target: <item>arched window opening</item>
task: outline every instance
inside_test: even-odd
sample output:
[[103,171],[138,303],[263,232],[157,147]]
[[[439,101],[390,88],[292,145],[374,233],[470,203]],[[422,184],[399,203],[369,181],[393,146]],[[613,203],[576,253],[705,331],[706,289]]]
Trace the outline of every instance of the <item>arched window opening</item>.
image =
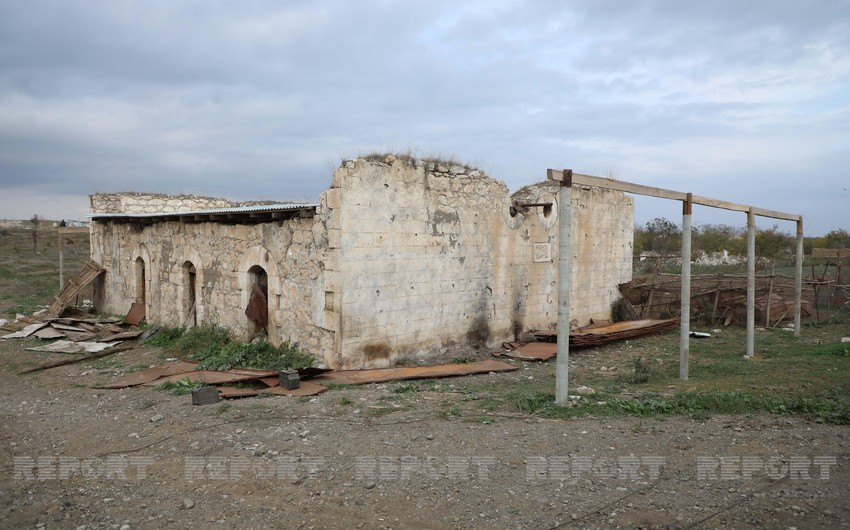
[[266,271],[261,267],[257,265],[250,267],[248,271],[250,281],[250,289],[249,302],[245,312],[246,316],[254,323],[255,331],[260,332],[268,333],[268,276]]

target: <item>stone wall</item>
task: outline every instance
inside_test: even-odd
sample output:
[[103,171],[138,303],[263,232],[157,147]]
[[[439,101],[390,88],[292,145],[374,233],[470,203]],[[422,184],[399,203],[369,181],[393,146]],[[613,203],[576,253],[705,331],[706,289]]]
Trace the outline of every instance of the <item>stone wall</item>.
[[[103,220],[92,223],[92,257],[107,269],[96,285],[96,305],[100,310],[124,315],[134,301],[144,301],[150,322],[172,326],[185,324],[190,313],[190,265],[195,267],[197,323],[227,326],[237,338],[249,338],[254,327],[244,314],[252,282],[251,267],[260,265],[269,276],[269,339],[274,343],[290,341],[333,368],[386,367],[405,357],[447,358],[490,349],[531,329],[553,328],[557,319],[558,189],[547,182],[527,187],[511,196],[505,184],[465,165],[390,157],[382,159],[348,161],[334,172],[332,187],[322,194],[314,217],[255,224],[157,222],[149,225]],[[631,279],[633,204],[620,192],[575,188],[573,195],[573,248],[574,252],[572,318],[582,325],[594,317],[609,318],[611,303],[618,297],[617,285]],[[183,196],[175,197],[145,194],[93,195],[92,206],[99,213],[138,213],[194,210],[234,206],[230,201]],[[529,203],[552,203],[552,207],[524,206]]]
[[254,326],[244,314],[253,279],[250,269],[254,266],[261,266],[268,276],[269,294],[269,340],[275,344],[286,341],[296,344],[322,362],[334,349],[334,332],[322,327],[324,303],[323,263],[327,260],[327,237],[322,219],[318,216],[270,223],[243,225],[238,224],[162,222],[143,227],[131,223],[92,222],[92,258],[107,269],[96,285],[96,306],[99,310],[117,314],[126,314],[132,302],[144,301],[149,322],[172,327],[185,324],[189,315],[190,286],[188,264],[195,266],[195,292],[197,324],[216,324],[230,328],[236,338],[247,339],[254,333]]
[[[506,186],[467,166],[390,157],[382,161],[350,160],[335,172],[327,203],[330,247],[338,250],[339,270],[328,276],[340,288],[333,299],[340,319],[338,364],[345,367],[390,365],[400,356],[460,355],[471,350],[483,352],[532,328],[550,328],[557,320],[557,189],[544,184],[526,188],[515,198],[521,202],[553,202],[553,207],[514,208]],[[592,317],[610,317],[610,303],[617,298],[617,284],[631,279],[632,201],[619,192],[576,190],[574,194],[574,248],[579,255],[574,272],[573,317],[584,324]]]
[[234,207],[240,204],[224,199],[189,195],[173,195],[129,192],[121,193],[99,194],[90,195],[90,205],[92,213],[169,213]]

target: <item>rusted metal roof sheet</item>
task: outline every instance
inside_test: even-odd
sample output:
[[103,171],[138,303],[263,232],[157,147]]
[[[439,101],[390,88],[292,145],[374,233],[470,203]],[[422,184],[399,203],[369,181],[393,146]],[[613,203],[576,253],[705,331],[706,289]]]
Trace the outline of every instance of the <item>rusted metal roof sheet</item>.
[[520,360],[537,361],[546,361],[554,357],[557,352],[557,344],[553,342],[539,342],[521,343],[507,343],[503,344],[504,351],[494,353],[494,355],[503,356]]
[[458,364],[447,364],[418,367],[405,367],[367,370],[351,370],[330,372],[314,379],[319,382],[328,381],[346,384],[362,384],[412,379],[451,377],[493,372],[503,372],[517,370],[517,366],[494,360],[486,360],[477,362]]

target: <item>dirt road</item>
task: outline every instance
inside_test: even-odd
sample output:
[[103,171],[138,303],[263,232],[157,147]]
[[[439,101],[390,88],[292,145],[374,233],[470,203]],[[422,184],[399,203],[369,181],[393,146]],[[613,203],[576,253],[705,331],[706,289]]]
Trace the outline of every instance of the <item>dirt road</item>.
[[[0,351],[0,528],[76,528],[99,529],[174,528],[730,528],[836,528],[850,525],[848,427],[821,425],[786,416],[716,416],[702,422],[680,416],[661,420],[626,417],[553,420],[509,414],[480,415],[446,379],[435,390],[399,394],[386,384],[336,389],[314,398],[254,398],[200,407],[191,405],[189,396],[175,396],[149,388],[102,390],[88,388],[118,372],[107,363],[70,365],[27,376],[16,375],[24,350],[7,347]],[[146,366],[161,362],[157,350],[139,348],[116,356],[114,366]],[[483,378],[552,377],[552,366],[537,365],[530,371],[477,376]],[[459,413],[444,412],[455,405]]]

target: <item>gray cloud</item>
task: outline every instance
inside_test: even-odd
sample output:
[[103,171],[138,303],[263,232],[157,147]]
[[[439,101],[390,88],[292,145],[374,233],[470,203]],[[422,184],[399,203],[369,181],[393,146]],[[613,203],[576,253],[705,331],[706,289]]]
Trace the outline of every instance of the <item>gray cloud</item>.
[[[327,185],[338,160],[372,150],[393,149],[454,156],[477,165],[516,188],[544,177],[546,167],[569,167],[765,207],[803,213],[814,233],[850,225],[846,193],[850,104],[850,7],[843,1],[681,2],[519,2],[369,2],[317,1],[300,5],[268,1],[228,2],[61,2],[35,1],[0,4],[0,185],[4,191],[0,217],[29,217],[51,196],[51,217],[79,217],[91,192],[126,190],[200,193],[238,198],[315,198]],[[638,218],[653,218],[658,206],[639,206]]]

